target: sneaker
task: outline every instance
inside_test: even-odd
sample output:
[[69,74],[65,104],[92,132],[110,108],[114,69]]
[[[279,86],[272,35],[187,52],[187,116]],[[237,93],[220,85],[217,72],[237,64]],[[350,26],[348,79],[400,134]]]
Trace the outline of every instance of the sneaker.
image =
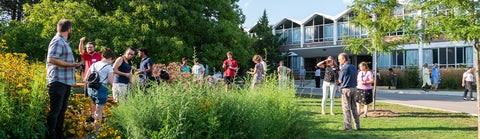
[[471,101],[475,101],[475,99],[473,98],[470,99]]
[[465,102],[466,100],[467,102],[467,98],[463,98]]

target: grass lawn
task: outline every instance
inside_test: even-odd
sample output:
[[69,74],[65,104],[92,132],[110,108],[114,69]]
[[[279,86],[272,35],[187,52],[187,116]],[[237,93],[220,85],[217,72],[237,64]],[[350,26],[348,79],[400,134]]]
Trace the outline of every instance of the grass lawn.
[[361,130],[359,131],[344,131],[340,130],[343,126],[343,117],[341,109],[341,101],[338,97],[335,101],[334,111],[336,115],[333,116],[329,115],[329,103],[327,103],[326,115],[321,114],[321,98],[299,98],[299,104],[308,115],[304,122],[305,125],[308,129],[302,137],[307,139],[328,138],[343,138],[347,139],[356,138],[374,139],[379,138],[386,138],[390,139],[395,138],[402,138],[413,139],[424,138],[447,139],[457,138],[468,139],[477,138],[477,117],[462,113],[453,113],[441,111],[410,107],[387,103],[377,102],[376,109],[379,110],[390,110],[400,115],[397,117],[386,117],[374,118],[370,117],[364,118],[360,118]]

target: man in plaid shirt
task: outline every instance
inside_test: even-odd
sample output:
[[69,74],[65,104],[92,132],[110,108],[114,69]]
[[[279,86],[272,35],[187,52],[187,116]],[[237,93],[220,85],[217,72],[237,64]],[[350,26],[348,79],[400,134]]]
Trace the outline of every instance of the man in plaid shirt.
[[48,90],[50,101],[50,109],[48,113],[47,119],[48,131],[48,138],[55,139],[63,139],[63,128],[64,118],[67,107],[68,98],[70,94],[71,86],[76,83],[75,78],[75,67],[79,67],[81,63],[75,63],[72,50],[68,42],[72,32],[72,24],[69,20],[65,19],[61,19],[57,24],[57,34],[53,38],[50,43],[48,48],[47,61],[46,65],[47,73]]

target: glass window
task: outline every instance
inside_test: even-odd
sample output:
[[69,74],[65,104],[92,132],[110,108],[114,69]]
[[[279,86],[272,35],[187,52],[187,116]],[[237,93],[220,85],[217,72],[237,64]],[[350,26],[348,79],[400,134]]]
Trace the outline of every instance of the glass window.
[[397,63],[398,61],[397,65],[402,66],[404,65],[404,53],[398,53],[397,56]]
[[434,63],[433,60],[433,54],[432,49],[425,49],[424,51],[423,49],[424,55],[424,63]]
[[455,64],[455,57],[456,59],[455,54],[455,48],[453,47],[449,47],[451,48],[447,48],[447,54],[448,52],[447,58],[448,60],[447,61],[449,65]]
[[310,27],[305,27],[305,42],[313,42],[314,34],[314,27],[312,26],[308,26]]
[[438,56],[438,48],[434,49],[432,49],[432,56],[433,62],[431,63],[439,63]]
[[406,56],[405,56],[406,58],[405,63],[406,61],[406,66],[414,66],[418,65],[418,50],[407,50],[406,52]]
[[440,60],[439,64],[447,64],[446,57],[447,59],[446,53],[447,55],[446,48],[439,48],[440,52],[439,53]]
[[456,50],[457,48],[456,53],[456,59],[457,57],[456,63],[464,63],[464,59],[463,61],[464,55],[463,56],[464,51],[463,49],[465,48],[462,47],[457,47]]
[[392,65],[397,65],[397,51],[394,51],[392,54]]
[[471,46],[467,47],[465,47],[465,62],[467,66],[473,66],[473,47]]

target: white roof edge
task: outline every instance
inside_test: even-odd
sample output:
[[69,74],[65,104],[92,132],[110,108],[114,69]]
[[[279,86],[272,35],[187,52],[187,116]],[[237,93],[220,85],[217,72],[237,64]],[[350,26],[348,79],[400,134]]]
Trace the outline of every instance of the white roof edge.
[[347,8],[346,10],[340,13],[335,16],[334,21],[338,21],[341,17],[351,12],[353,10],[351,8]]
[[334,21],[335,21],[335,17],[325,14],[317,12],[315,12],[313,13],[302,21],[302,25],[306,23],[308,22],[306,21],[308,21],[313,18],[313,17],[318,15],[331,20]]
[[283,18],[282,20],[274,25],[273,28],[275,28],[285,21],[287,20],[291,21],[300,25],[303,25],[301,21],[296,20],[289,18]]

